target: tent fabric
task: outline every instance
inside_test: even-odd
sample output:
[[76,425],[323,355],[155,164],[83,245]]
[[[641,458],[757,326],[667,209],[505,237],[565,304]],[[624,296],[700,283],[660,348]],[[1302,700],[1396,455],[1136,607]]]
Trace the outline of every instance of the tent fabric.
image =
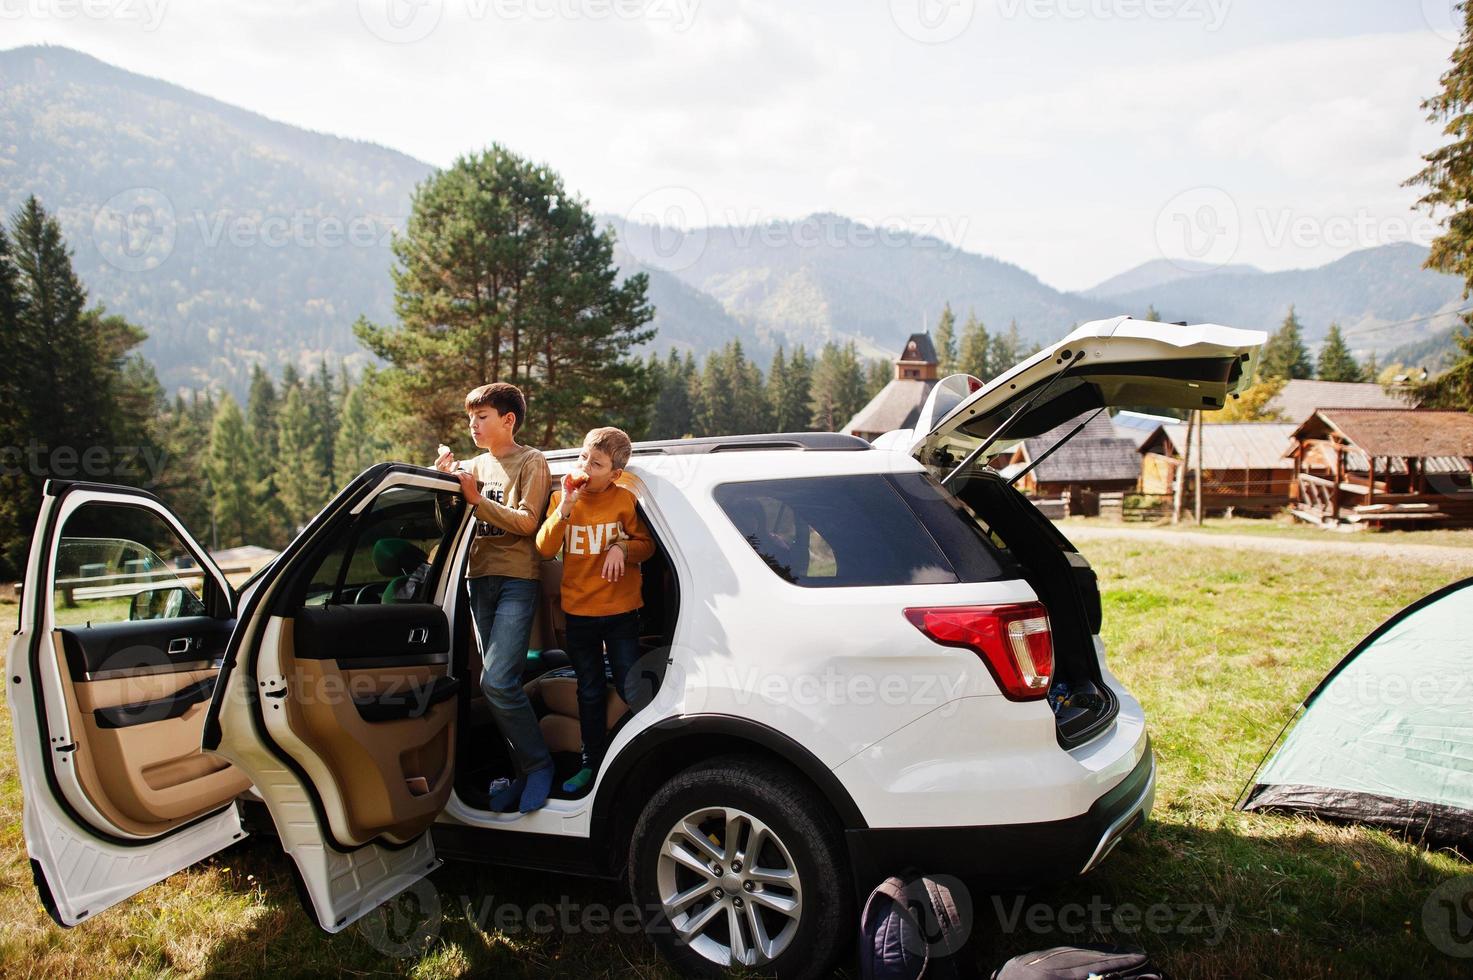
[[1473,849],[1473,629],[1473,581],[1472,577],[1427,596],[1398,613],[1358,645],[1305,700],[1297,721],[1257,777],[1241,808],[1307,812],[1331,819],[1365,822],[1396,829],[1434,843]]

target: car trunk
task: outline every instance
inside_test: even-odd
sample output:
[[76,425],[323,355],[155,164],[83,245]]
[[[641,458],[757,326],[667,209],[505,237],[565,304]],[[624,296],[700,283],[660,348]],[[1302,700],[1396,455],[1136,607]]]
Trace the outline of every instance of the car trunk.
[[1119,317],[1087,324],[988,383],[957,375],[936,384],[909,437],[911,455],[928,468],[955,497],[965,503],[998,547],[1017,564],[1049,613],[1056,665],[1048,699],[1056,714],[1059,741],[1066,746],[1081,744],[1107,727],[1119,708],[1103,678],[1094,640],[1101,627],[1101,600],[1091,565],[1029,501],[986,463],[994,455],[1086,412],[1127,405],[1200,410],[1218,409],[1252,383],[1255,359],[1266,335],[1215,325],[1160,324]]
[[1053,641],[1055,669],[1048,700],[1055,713],[1059,742],[1066,747],[1082,743],[1106,728],[1118,709],[1117,701],[1101,676],[1094,638],[1101,626],[1101,601],[1095,574],[1088,562],[1028,500],[992,470],[980,467],[948,485],[953,494],[967,506],[996,546],[1017,566],[1048,611]]

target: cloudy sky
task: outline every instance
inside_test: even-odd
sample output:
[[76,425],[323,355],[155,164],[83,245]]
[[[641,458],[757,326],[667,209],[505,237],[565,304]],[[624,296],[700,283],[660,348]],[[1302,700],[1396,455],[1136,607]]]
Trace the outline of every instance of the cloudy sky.
[[550,164],[598,210],[691,225],[745,223],[834,211],[873,223],[911,228],[1020,264],[1054,286],[1080,289],[1140,262],[1163,257],[1279,269],[1322,264],[1354,249],[1408,239],[1427,242],[1435,231],[1402,184],[1440,137],[1418,106],[1436,87],[1457,38],[1446,0],[677,0],[0,0],[0,44],[62,44],[302,127],[381,143],[438,165],[494,141]]

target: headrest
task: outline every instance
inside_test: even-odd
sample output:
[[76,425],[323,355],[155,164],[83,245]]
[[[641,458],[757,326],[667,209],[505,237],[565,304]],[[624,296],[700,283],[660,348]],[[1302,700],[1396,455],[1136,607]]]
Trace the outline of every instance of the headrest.
[[392,577],[410,574],[428,559],[425,552],[411,542],[401,538],[381,538],[373,544],[372,556],[375,567],[381,575]]

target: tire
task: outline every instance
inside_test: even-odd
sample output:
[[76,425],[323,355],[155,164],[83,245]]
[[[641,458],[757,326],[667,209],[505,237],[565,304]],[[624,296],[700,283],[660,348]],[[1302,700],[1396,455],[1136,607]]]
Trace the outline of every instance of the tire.
[[855,917],[852,886],[840,825],[825,802],[798,773],[780,764],[744,756],[727,756],[687,769],[663,784],[644,808],[631,837],[628,870],[631,895],[653,940],[682,975],[725,976],[730,969],[785,978],[825,977],[854,940]]

